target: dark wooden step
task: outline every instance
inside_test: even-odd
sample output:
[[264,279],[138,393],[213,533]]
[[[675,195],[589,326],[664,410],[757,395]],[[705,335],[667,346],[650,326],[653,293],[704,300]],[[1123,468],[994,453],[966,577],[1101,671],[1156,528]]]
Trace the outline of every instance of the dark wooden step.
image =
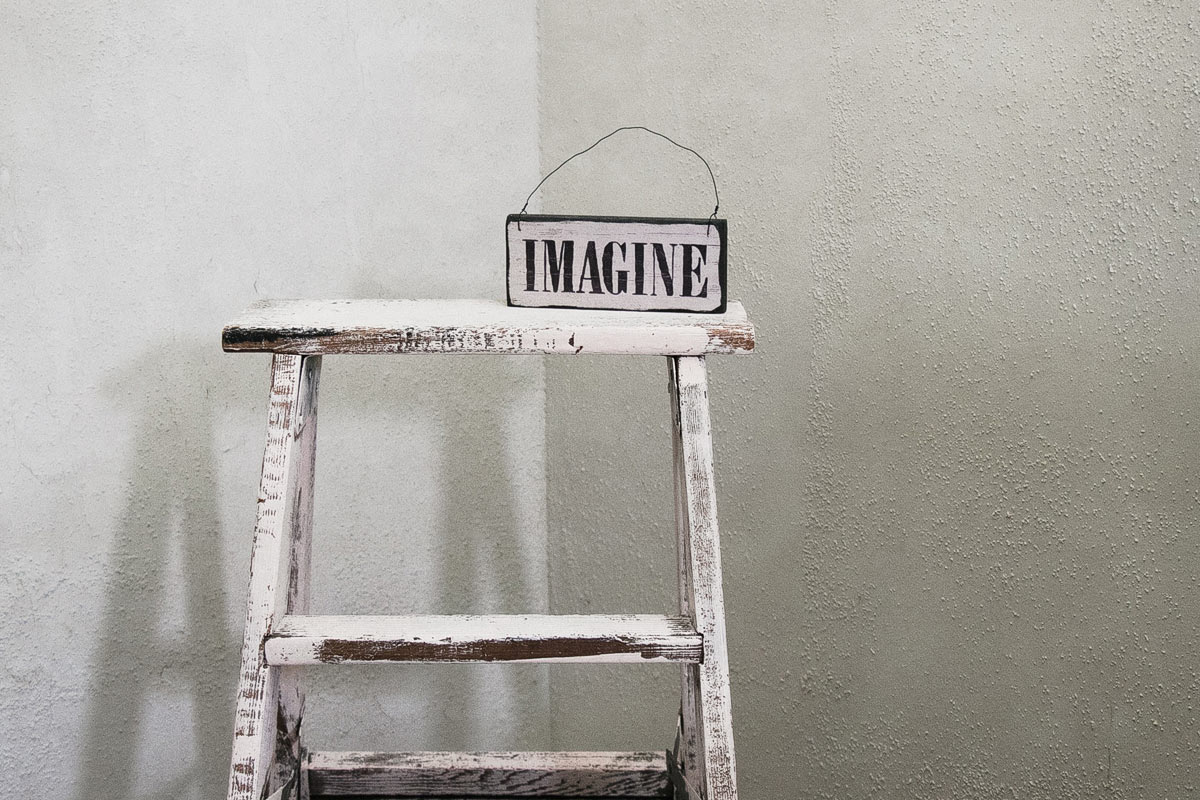
[[633,663],[666,662],[700,663],[703,640],[687,617],[659,615],[528,615],[285,616],[266,639],[265,658],[270,665],[295,665],[390,662],[484,662],[507,661]]
[[424,752],[397,753],[315,752],[307,755],[304,765],[312,797],[461,798],[561,797],[566,798],[668,798],[673,794],[665,752],[505,752],[471,753]]

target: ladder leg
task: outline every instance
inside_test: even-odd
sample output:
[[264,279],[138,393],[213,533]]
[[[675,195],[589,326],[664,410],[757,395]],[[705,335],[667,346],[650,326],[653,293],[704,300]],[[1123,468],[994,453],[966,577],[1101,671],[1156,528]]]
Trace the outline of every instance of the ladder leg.
[[[681,704],[673,754],[673,771],[676,777],[676,800],[688,800],[689,796],[699,800],[698,787],[703,785],[703,763],[700,757],[699,724],[699,665],[685,663],[681,668]],[[691,574],[691,562],[680,422],[680,410],[675,358],[668,358],[668,381],[672,419],[673,470],[678,569],[678,599],[680,614],[695,620]]]
[[681,612],[692,616],[703,639],[703,662],[683,667],[682,703],[675,759],[685,787],[705,800],[736,800],[736,777],[732,729],[731,705],[710,420],[707,397],[707,381],[704,357],[671,357],[670,370],[676,456],[676,511],[679,534],[680,589]]
[[[290,516],[289,576],[286,614],[310,614],[310,575],[318,400],[321,360],[318,356],[303,358],[299,415],[296,426],[297,474],[294,511]],[[292,796],[308,800],[308,790],[301,764],[303,753],[301,731],[305,700],[301,669],[297,667],[281,667],[279,682],[279,708],[277,716],[276,767],[273,771],[270,792],[291,784],[294,777],[296,788]]]
[[307,607],[317,389],[321,358],[276,354],[273,359],[267,432],[252,553],[245,634],[237,702],[228,797],[232,800],[259,800],[268,794],[294,798],[301,788],[299,733],[303,708],[303,694],[297,674],[284,668],[266,666],[262,644],[278,617],[293,609],[299,613]]

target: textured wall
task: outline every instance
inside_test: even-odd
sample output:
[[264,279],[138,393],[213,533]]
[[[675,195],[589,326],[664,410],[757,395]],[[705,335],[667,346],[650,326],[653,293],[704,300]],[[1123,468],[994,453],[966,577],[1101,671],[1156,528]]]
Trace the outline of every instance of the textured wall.
[[[1197,486],[1196,360],[1200,202],[1200,95],[1196,3],[1014,2],[841,2],[797,4],[543,3],[540,9],[542,168],[619,125],[643,123],[677,136],[711,158],[730,225],[730,285],[760,327],[760,353],[747,359],[712,358],[711,369],[740,771],[747,800],[801,797],[1179,797],[1200,783]],[[664,368],[630,360],[618,378],[601,360],[546,363],[552,608],[660,608],[672,601]],[[705,214],[708,206],[702,167],[652,141],[630,139],[561,172],[545,193],[546,211]],[[604,746],[669,744],[674,671],[630,677],[581,670],[551,684],[557,734],[571,747],[588,742],[598,715]]]
[[[0,758],[8,797],[211,798],[224,792],[258,473],[265,429],[268,358],[221,354],[219,327],[256,296],[503,296],[503,217],[537,176],[536,21],[532,2],[482,12],[472,4],[296,4],[251,10],[238,4],[103,5],[9,2],[0,9],[0,308],[5,340],[0,378],[0,653]],[[315,552],[317,610],[527,610],[546,606],[540,361],[376,361],[328,358],[324,370]],[[520,746],[543,725],[548,693],[542,668],[496,675],[467,668],[442,673],[359,671],[344,685],[317,669],[309,733],[317,747]]]
[[[471,4],[144,8],[5,3],[0,35],[0,313],[7,341],[0,378],[0,609],[0,759],[15,797],[210,797],[224,786],[251,524],[265,413],[266,358],[220,354],[219,325],[256,296],[502,296],[502,221],[543,169],[619,124],[650,123],[710,156],[731,226],[731,286],[761,327],[758,354],[711,363],[740,771],[746,800],[800,797],[1175,797],[1200,781],[1197,614],[1196,387],[1199,84],[1194,3],[830,3],[549,3],[477,12]],[[349,358],[326,362],[317,503],[316,590],[319,610],[660,611],[675,597],[664,366],[657,359],[547,360],[527,359],[380,362]],[[324,747],[666,747],[678,684],[673,668],[582,667],[501,669],[317,671],[309,734]],[[706,174],[693,158],[636,136],[563,171],[545,191],[545,211],[704,214],[710,207]]]

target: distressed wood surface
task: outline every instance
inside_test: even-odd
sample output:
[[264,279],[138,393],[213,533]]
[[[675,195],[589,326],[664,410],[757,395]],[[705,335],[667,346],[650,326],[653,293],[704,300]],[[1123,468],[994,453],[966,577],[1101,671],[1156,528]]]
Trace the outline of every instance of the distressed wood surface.
[[703,795],[694,778],[684,774],[680,767],[680,763],[673,752],[667,752],[667,759],[668,774],[671,782],[673,791],[672,796],[673,800],[703,800]]
[[527,615],[395,616],[284,616],[265,643],[266,662],[275,665],[392,662],[482,662],[505,661],[635,663],[697,661],[702,654],[702,640],[689,618],[660,615]]
[[[289,530],[287,600],[284,614],[307,614],[310,606],[310,577],[318,402],[321,356],[305,357],[302,366],[302,389],[295,423],[297,474],[295,507],[290,517]],[[295,668],[279,669],[279,703],[276,743],[275,766],[268,789],[296,787],[288,796],[305,799],[300,762],[302,752],[301,731],[305,702],[302,670]]]
[[611,311],[511,308],[501,303],[481,300],[278,300],[257,302],[223,330],[223,346],[226,351],[314,354],[327,353],[390,354],[444,353],[694,355],[749,352],[754,346],[754,329],[740,303],[730,303],[724,314],[636,313]]
[[[679,397],[676,359],[667,359],[669,405],[672,422],[673,478],[677,547],[678,578],[677,582],[679,609],[681,614],[695,624],[695,613],[691,572],[690,532],[684,470]],[[686,800],[688,787],[695,787],[703,784],[704,765],[700,755],[699,677],[698,665],[683,664],[681,668],[681,700],[675,740],[670,756],[674,768],[678,774],[676,785],[677,800]]]
[[[271,794],[307,800],[311,783],[313,797],[343,794],[409,796],[701,797],[705,800],[737,800],[728,667],[704,352],[745,352],[753,347],[753,330],[739,304],[724,315],[639,314],[515,309],[482,302],[482,318],[445,328],[432,323],[373,329],[353,307],[365,302],[378,322],[399,310],[410,324],[424,314],[440,316],[434,301],[349,301],[332,315],[349,314],[360,322],[349,328],[317,325],[299,303],[268,304],[261,315],[293,318],[272,334],[276,341],[308,342],[318,352],[474,352],[519,353],[590,352],[670,354],[689,341],[687,354],[669,359],[679,548],[679,615],[532,615],[360,617],[309,617],[307,600],[319,358],[279,351],[273,360],[267,437],[254,538],[242,671],[238,694],[229,798],[257,800]],[[666,759],[658,754],[650,789],[629,776],[570,759],[619,757],[627,768],[639,754],[318,754],[314,769],[300,768],[304,698],[298,675],[302,664],[381,661],[663,661],[683,664],[681,712],[669,777]],[[590,321],[585,325],[498,327],[496,309],[520,316],[554,314]],[[466,315],[479,301],[446,301],[455,313]],[[272,349],[252,346],[235,335],[243,350]],[[320,314],[339,303],[316,303]],[[703,333],[703,347],[687,338]],[[721,339],[738,329],[742,338]]]
[[682,454],[684,506],[687,529],[687,557],[696,627],[703,637],[704,660],[696,668],[695,700],[698,705],[699,728],[698,735],[704,775],[696,782],[703,787],[705,800],[736,800],[736,777],[719,537],[717,519],[711,429],[707,396],[706,364],[702,357],[675,358],[675,379],[678,402],[678,437]]
[[507,222],[507,287],[510,306],[714,313],[724,312],[726,305],[726,220],[534,215],[509,215]]
[[[263,656],[262,642],[276,619],[287,609],[295,553],[289,543],[306,482],[311,479],[311,470],[304,468],[297,444],[302,432],[303,408],[315,408],[316,363],[296,355],[277,355],[272,362],[267,438],[265,446],[252,551],[242,663],[237,697],[228,798],[232,800],[261,800],[270,782],[287,781],[286,770],[274,770],[279,718],[280,669],[268,667]],[[291,692],[283,732],[289,736],[289,727],[298,727],[298,694]],[[290,742],[285,751],[294,751]]]
[[410,797],[532,797],[652,798],[670,797],[671,790],[665,756],[660,752],[595,753],[561,752],[492,753],[314,753],[308,755],[306,769],[314,797],[370,796]]

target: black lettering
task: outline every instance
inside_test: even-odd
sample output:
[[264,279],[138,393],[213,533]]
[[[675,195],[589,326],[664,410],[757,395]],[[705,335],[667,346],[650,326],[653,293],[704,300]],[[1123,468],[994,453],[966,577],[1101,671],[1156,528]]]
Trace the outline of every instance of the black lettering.
[[634,294],[640,295],[644,295],[644,267],[645,243],[637,242],[633,244],[634,250]]
[[[671,244],[671,256],[668,262],[663,243],[655,243],[652,245],[654,258],[657,269],[657,274],[661,277],[665,292],[667,296],[673,296],[673,289],[675,258],[675,249],[677,245]],[[652,266],[651,272],[652,284],[651,295],[658,295],[655,289],[656,279],[656,272]]]
[[[707,245],[703,244],[682,244],[683,254],[683,279],[682,296],[693,296],[703,298],[707,297],[707,278],[705,278],[698,294],[692,295],[693,277],[699,279],[702,268],[706,260]],[[693,268],[693,247],[697,257]]]
[[526,262],[526,291],[532,292],[536,290],[536,268],[535,264],[536,254],[536,240],[530,239],[525,240]]
[[568,240],[561,243],[561,251],[557,251],[555,240],[544,240],[546,270],[543,276],[543,291],[560,291],[560,274],[563,292],[574,292],[572,277],[573,261],[573,240]]
[[583,293],[583,286],[586,279],[591,281],[591,292],[597,294],[603,294],[603,290],[595,245],[595,241],[588,241],[585,251],[584,261],[581,270],[579,291]]
[[609,242],[603,249],[602,263],[603,267],[603,279],[605,287],[610,294],[622,294],[627,291],[628,279],[628,270],[616,270],[616,285],[614,289],[613,276],[613,270],[614,250],[620,249],[622,264],[626,257],[626,243]]

